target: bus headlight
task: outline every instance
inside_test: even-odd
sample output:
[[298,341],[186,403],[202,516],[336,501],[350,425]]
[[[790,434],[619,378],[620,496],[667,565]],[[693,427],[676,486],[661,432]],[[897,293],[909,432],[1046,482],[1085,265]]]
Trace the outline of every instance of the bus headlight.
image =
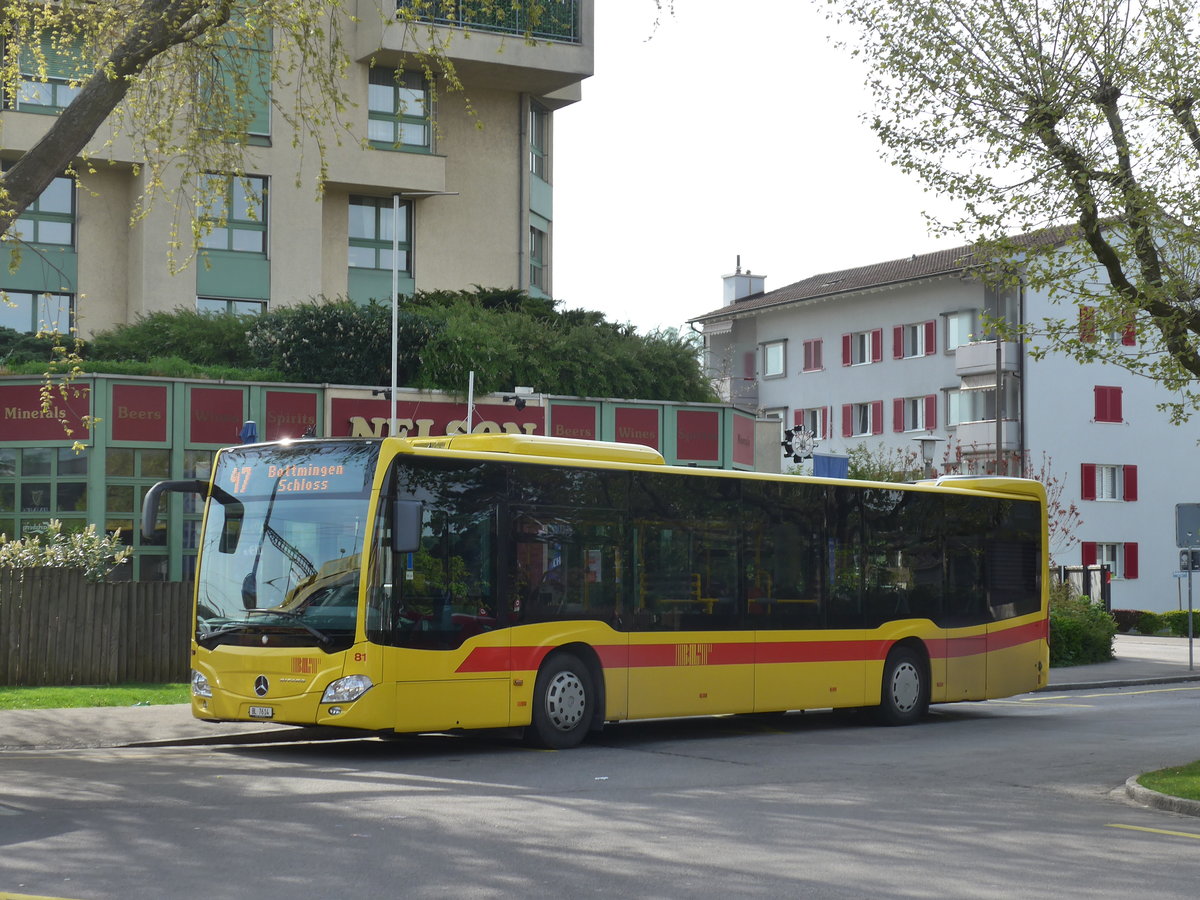
[[371,679],[364,675],[351,675],[336,680],[327,687],[320,703],[339,703],[352,702],[360,697],[374,685]]
[[191,687],[193,696],[211,698],[212,696],[212,691],[207,679],[201,672],[193,669],[191,672]]

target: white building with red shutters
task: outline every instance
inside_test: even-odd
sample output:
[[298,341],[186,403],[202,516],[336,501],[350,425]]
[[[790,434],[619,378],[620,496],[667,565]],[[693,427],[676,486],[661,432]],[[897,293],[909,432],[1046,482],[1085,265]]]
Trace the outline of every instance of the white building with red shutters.
[[[764,291],[764,277],[739,270],[725,279],[725,304],[691,320],[704,333],[707,367],[727,400],[814,435],[818,453],[844,454],[858,445],[910,452],[919,448],[918,437],[939,438],[932,466],[939,472],[1027,472],[1061,488],[1061,502],[1080,511],[1071,542],[1055,541],[1051,552],[1058,565],[1103,564],[1110,568],[1112,607],[1162,611],[1187,607],[1187,585],[1179,575],[1175,530],[1175,504],[1200,501],[1200,419],[1177,427],[1156,406],[1170,398],[1158,384],[1112,365],[1080,363],[1060,354],[1034,360],[1025,344],[988,339],[980,327],[986,316],[1028,323],[1069,314],[1039,289],[991,289],[972,274],[973,256],[968,246],[814,276],[776,290]],[[1113,340],[1136,351],[1138,334],[1094,335],[1087,308],[1078,314],[1084,339]],[[784,468],[793,464],[780,453],[777,459]]]

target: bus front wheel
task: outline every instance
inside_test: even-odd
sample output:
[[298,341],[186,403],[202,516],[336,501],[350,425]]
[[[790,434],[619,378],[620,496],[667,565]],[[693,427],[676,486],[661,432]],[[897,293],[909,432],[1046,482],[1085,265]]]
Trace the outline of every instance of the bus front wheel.
[[593,716],[596,699],[590,671],[578,657],[569,653],[557,653],[547,659],[538,673],[535,685],[531,727],[528,736],[536,745],[551,749],[567,749],[580,743],[586,735]]
[[877,711],[879,721],[889,725],[907,725],[917,723],[927,712],[930,697],[928,670],[925,661],[919,653],[908,647],[896,647],[887,655],[883,675],[881,701]]

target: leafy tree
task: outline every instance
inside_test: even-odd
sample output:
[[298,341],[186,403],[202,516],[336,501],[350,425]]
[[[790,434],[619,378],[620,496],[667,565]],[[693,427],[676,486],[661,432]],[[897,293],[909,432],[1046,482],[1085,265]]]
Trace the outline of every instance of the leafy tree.
[[[826,0],[830,15],[858,33],[848,46],[868,64],[875,103],[872,125],[892,161],[937,192],[962,201],[968,215],[941,228],[980,242],[978,260],[989,263],[992,279],[1021,277],[1030,285],[1087,308],[1083,330],[1077,312],[1033,324],[1030,331],[1042,338],[1033,352],[1062,351],[1082,361],[1105,361],[1156,379],[1182,399],[1166,406],[1180,420],[1200,399],[1200,305],[1200,128],[1195,113],[1200,94],[1200,2],[1193,0],[938,0]],[[1133,329],[1141,336],[1135,352],[1100,337]]]
[[865,443],[860,443],[846,451],[849,457],[848,477],[855,479],[889,482],[907,482],[924,478],[924,466],[918,452],[913,449],[889,447],[883,444],[869,446]]

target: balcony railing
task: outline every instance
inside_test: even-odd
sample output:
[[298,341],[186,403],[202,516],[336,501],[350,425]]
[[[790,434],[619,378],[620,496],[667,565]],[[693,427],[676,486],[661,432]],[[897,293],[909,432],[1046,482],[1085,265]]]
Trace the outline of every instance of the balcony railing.
[[539,40],[580,43],[579,7],[581,0],[397,0],[397,9],[409,11],[417,21],[481,31],[526,36]]

